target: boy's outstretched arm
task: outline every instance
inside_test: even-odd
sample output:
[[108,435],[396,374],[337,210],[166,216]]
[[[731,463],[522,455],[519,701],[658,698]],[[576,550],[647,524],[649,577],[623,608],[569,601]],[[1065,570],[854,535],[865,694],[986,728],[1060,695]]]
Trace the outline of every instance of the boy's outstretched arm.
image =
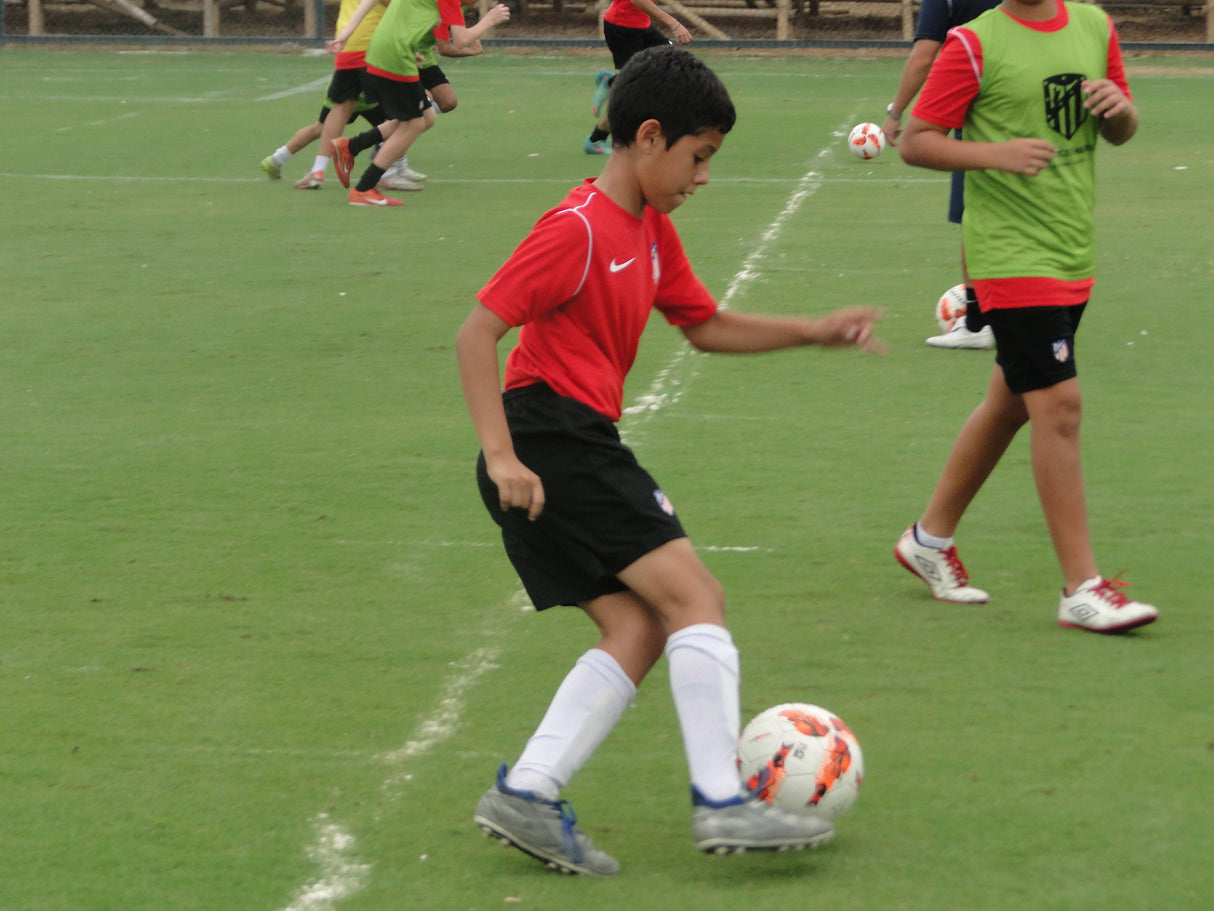
[[681,327],[686,338],[698,350],[714,353],[756,353],[806,345],[818,345],[832,347],[853,346],[883,354],[886,346],[874,336],[874,326],[883,316],[883,310],[875,307],[855,307],[839,310],[819,318],[786,318],[746,313],[730,310],[719,310],[711,319],[697,325]]
[[502,509],[519,508],[527,510],[529,519],[535,520],[543,509],[545,498],[541,479],[517,458],[503,408],[499,375],[498,344],[511,327],[479,302],[457,332],[456,349],[462,388],[475,431],[485,456],[489,476],[497,485]]

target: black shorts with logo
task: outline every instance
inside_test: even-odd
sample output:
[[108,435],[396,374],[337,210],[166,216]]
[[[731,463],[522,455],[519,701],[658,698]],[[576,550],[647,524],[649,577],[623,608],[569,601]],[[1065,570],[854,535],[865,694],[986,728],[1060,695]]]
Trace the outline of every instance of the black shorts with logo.
[[1077,376],[1075,357],[1075,336],[1087,302],[1078,305],[996,309],[984,311],[983,315],[992,328],[996,344],[996,362],[1003,368],[1004,376],[1010,390],[1018,395],[1052,386]]
[[477,462],[478,486],[487,509],[501,528],[504,547],[537,611],[557,605],[574,605],[607,594],[627,590],[616,574],[643,556],[670,541],[686,536],[669,500],[620,439],[614,423],[586,405],[558,394],[543,383],[505,392],[503,400],[516,454],[543,482],[546,506],[534,523],[521,508],[502,511],[496,485],[488,476],[483,452]]

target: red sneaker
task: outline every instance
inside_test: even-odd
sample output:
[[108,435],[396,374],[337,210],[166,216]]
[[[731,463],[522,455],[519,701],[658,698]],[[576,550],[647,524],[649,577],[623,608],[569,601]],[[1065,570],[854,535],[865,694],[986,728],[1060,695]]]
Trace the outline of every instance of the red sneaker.
[[376,189],[361,191],[356,188],[351,188],[348,195],[348,201],[350,205],[361,206],[403,206],[402,200],[385,196]]

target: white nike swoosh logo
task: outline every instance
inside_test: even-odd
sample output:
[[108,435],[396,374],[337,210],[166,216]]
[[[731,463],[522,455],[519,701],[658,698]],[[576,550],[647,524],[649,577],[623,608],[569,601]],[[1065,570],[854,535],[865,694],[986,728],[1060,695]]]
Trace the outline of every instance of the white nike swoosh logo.
[[613,273],[618,272],[626,268],[635,261],[635,257],[622,263],[618,263],[613,259],[609,265],[609,270]]

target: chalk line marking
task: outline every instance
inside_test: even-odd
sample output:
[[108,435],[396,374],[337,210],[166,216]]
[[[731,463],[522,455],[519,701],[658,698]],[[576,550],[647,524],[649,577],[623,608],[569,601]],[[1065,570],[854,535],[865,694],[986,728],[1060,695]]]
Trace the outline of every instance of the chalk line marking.
[[[456,733],[464,707],[463,696],[482,676],[497,668],[497,648],[479,648],[451,665],[452,672],[443,684],[437,707],[419,722],[411,738],[402,746],[378,757],[390,770],[382,786],[389,799],[396,800],[412,777],[406,766],[407,761],[423,755]],[[317,879],[302,886],[284,911],[332,911],[336,903],[364,889],[374,865],[350,859],[356,847],[355,836],[323,811],[314,817],[315,838],[306,853],[321,871]]]
[[[438,705],[433,712],[419,723],[412,738],[401,747],[382,756],[391,771],[383,786],[389,798],[395,801],[412,777],[406,766],[409,760],[422,756],[454,734],[460,724],[464,694],[482,676],[497,667],[497,648],[479,648],[452,666],[453,672],[444,683]],[[348,857],[355,850],[355,837],[345,828],[331,821],[323,812],[314,818],[318,836],[308,852],[320,869],[319,879],[300,888],[291,904],[283,911],[333,911],[336,903],[360,891],[369,879],[374,865],[355,862]],[[800,179],[782,211],[763,233],[757,246],[748,254],[719,303],[724,308],[750,283],[761,276],[761,263],[787,223],[824,182],[820,174],[811,169]],[[624,411],[631,424],[649,422],[658,412],[679,402],[683,388],[695,375],[691,346],[685,342],[677,348],[670,363],[658,373],[648,391]],[[826,147],[816,156],[819,161],[832,152]],[[519,601],[517,594],[510,603]]]

